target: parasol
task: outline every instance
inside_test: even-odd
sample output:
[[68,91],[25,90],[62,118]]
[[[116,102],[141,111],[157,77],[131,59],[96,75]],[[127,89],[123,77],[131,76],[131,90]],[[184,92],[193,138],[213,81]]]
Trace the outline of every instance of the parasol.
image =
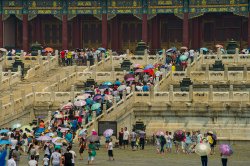
[[65,110],[70,109],[73,107],[72,103],[70,102],[66,104],[61,108],[61,109]]
[[96,110],[100,108],[101,106],[101,104],[100,103],[96,103],[91,106],[91,110]]
[[181,60],[179,61],[185,61],[189,58],[187,56],[183,55],[181,55],[179,59]]
[[8,145],[6,144],[10,145],[12,143],[8,140],[0,140],[0,145]]
[[233,154],[233,151],[230,145],[226,144],[221,144],[219,147],[219,149],[222,155],[229,156]]
[[157,131],[156,134],[157,136],[161,136],[164,135],[164,132],[162,131]]
[[98,94],[94,96],[93,99],[95,101],[102,99],[102,95]]
[[207,143],[200,143],[196,145],[195,148],[195,153],[196,153],[200,156],[206,156],[210,154],[211,150],[210,145]]
[[86,93],[85,94],[77,96],[76,99],[77,100],[84,100],[88,98],[90,96],[92,96],[90,94]]
[[223,48],[223,46],[219,44],[216,44],[215,47],[218,48]]
[[135,70],[135,73],[143,73],[144,70],[142,69],[139,69]]
[[130,78],[134,78],[135,77],[134,74],[127,74],[124,76],[124,80],[126,80]]
[[126,85],[120,85],[117,89],[118,91],[122,91],[126,89]]
[[53,52],[54,51],[53,48],[48,47],[44,49],[46,52]]
[[87,104],[86,103],[84,100],[79,100],[81,101],[76,101],[75,100],[74,105],[78,107],[81,107]]
[[63,115],[61,114],[55,114],[54,117],[58,119],[64,118],[63,117]]
[[184,137],[185,139],[185,134],[182,130],[179,130],[175,131],[174,135],[174,139],[177,141],[183,141]]
[[183,50],[187,50],[188,48],[185,46],[183,46],[179,49]]
[[113,98],[113,96],[111,95],[105,95],[104,99],[107,100],[112,100]]
[[1,131],[0,129],[0,134],[4,133],[8,133],[10,131],[6,129],[2,129]]
[[99,89],[108,89],[110,87],[107,85],[103,85],[99,86]]
[[153,69],[154,67],[154,65],[150,64],[148,65],[143,69],[145,70],[149,69]]
[[36,139],[39,141],[51,141],[53,139],[49,136],[48,136],[44,135],[46,136],[41,136]]
[[114,84],[111,82],[107,81],[105,82],[101,85],[105,85],[110,86]]
[[106,137],[111,137],[113,134],[113,129],[108,129],[104,131],[103,136]]

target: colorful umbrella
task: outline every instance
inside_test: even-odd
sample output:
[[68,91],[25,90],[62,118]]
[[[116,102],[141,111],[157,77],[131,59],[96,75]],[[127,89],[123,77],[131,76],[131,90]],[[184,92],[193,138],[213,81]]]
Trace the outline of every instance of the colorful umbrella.
[[70,102],[66,104],[61,108],[63,110],[72,109],[73,106],[71,102]]
[[136,79],[132,77],[131,78],[127,78],[126,81],[126,82],[133,81]]
[[153,69],[154,67],[154,65],[150,64],[148,65],[143,69],[145,70],[149,69]]
[[136,68],[142,68],[144,67],[140,64],[134,64],[133,67]]
[[118,91],[122,91],[126,89],[126,85],[120,85],[117,89]]
[[45,136],[53,137],[54,135],[54,133],[46,133]]
[[48,47],[44,49],[46,52],[53,52],[54,51],[53,48]]
[[106,52],[106,49],[101,47],[99,48],[98,49],[98,50]]
[[36,139],[39,141],[51,141],[53,139],[51,137],[44,135],[46,136],[41,136]]
[[80,130],[78,135],[80,136],[88,134],[86,133],[87,129],[83,129],[81,130]]
[[183,50],[187,50],[188,48],[185,46],[183,46],[179,49]]
[[92,135],[98,135],[96,131],[93,129],[92,131]]
[[167,50],[166,49],[166,53],[172,53],[176,51],[172,48],[171,48]]
[[203,48],[205,47],[199,49],[206,52],[208,52],[208,48]]
[[179,59],[181,60],[179,61],[185,61],[189,58],[187,56],[183,55],[181,55]]
[[163,136],[164,134],[164,132],[162,131],[157,131],[156,134],[158,136]]
[[218,48],[223,48],[223,46],[219,44],[216,44],[215,47]]
[[127,80],[129,78],[134,78],[136,76],[133,74],[127,74],[124,76],[124,80]]
[[185,134],[182,130],[179,130],[175,131],[174,135],[174,139],[177,141],[183,141],[184,137],[185,139]]
[[1,131],[0,129],[0,134],[4,133],[8,133],[10,131],[6,129],[2,129]]
[[106,137],[111,137],[113,134],[113,129],[108,129],[104,131],[103,136]]
[[196,145],[195,148],[195,153],[196,153],[200,156],[206,156],[210,154],[211,150],[210,145],[207,143],[200,143]]
[[75,100],[74,105],[78,107],[81,107],[87,104],[86,103],[84,100],[79,100],[81,101],[76,101]]
[[229,156],[233,154],[233,151],[230,145],[226,144],[221,144],[219,147],[219,149],[222,155]]
[[8,140],[0,140],[0,145],[10,145],[12,143]]
[[60,128],[61,133],[62,132],[65,132],[71,130],[68,128]]
[[22,127],[21,126],[21,124],[19,123],[17,123],[13,125],[12,126],[13,129],[18,128]]
[[100,103],[96,103],[91,106],[91,110],[96,110],[100,108],[101,106],[101,104]]
[[105,85],[110,86],[114,84],[111,82],[107,81],[105,82],[101,85]]
[[139,69],[135,70],[135,73],[143,73],[144,70],[142,69]]
[[0,51],[4,52],[8,52],[7,49],[3,48],[0,48]]
[[90,96],[92,96],[90,94],[86,93],[85,94],[77,96],[76,99],[77,100],[84,100],[88,98]]
[[102,99],[102,95],[98,94],[94,96],[93,99],[95,101]]
[[95,135],[90,135],[92,136],[87,137],[87,140],[90,142],[95,142],[100,140],[99,136]]
[[145,72],[143,73],[147,73],[152,76],[153,74],[154,76],[154,70],[152,69],[148,69],[143,71]]
[[64,139],[60,137],[55,137],[57,138],[53,138],[52,141],[54,144],[59,144],[66,143],[68,142]]
[[31,131],[32,129],[32,127],[28,125],[24,125],[26,126],[22,126],[20,129],[24,131],[27,129]]

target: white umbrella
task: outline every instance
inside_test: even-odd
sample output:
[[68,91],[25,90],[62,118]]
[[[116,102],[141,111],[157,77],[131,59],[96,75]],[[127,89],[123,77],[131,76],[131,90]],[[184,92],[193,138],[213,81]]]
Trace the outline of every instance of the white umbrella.
[[61,132],[65,132],[71,129],[67,128],[61,128],[60,132],[61,130]]
[[207,143],[200,143],[196,145],[195,149],[195,153],[196,153],[200,156],[206,156],[210,154],[211,150],[210,145]]
[[44,135],[46,136],[41,136],[36,139],[39,141],[51,141],[53,139],[51,137]]
[[54,117],[58,119],[64,118],[63,117],[63,115],[59,113],[60,114],[55,114]]
[[76,101],[75,100],[74,105],[78,107],[81,107],[87,104],[86,103],[84,100],[78,100],[80,101]]
[[3,48],[0,48],[0,51],[4,52],[8,52],[7,49]]

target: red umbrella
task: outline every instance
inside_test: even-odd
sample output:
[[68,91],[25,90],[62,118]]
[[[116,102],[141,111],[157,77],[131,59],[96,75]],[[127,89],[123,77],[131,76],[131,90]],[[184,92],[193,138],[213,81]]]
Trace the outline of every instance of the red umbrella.
[[148,69],[144,70],[144,73],[148,73],[150,75],[154,75],[154,70],[152,69]]

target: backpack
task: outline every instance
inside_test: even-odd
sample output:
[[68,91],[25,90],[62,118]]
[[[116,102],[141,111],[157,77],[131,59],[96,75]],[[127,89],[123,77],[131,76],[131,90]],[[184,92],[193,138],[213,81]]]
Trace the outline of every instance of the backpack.
[[213,145],[216,145],[217,143],[217,136],[213,134],[212,136],[213,142],[212,146]]

